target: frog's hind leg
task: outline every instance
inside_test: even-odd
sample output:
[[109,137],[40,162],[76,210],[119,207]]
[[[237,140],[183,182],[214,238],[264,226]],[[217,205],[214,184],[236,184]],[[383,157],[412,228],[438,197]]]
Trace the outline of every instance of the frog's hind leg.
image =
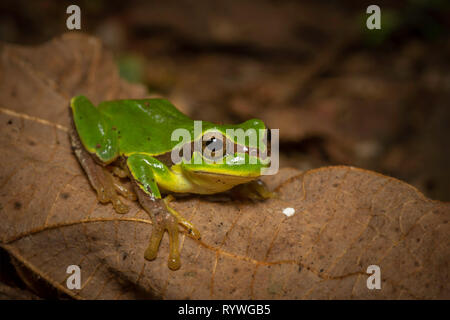
[[188,229],[193,237],[198,239],[201,235],[192,224],[185,219],[177,212],[169,206],[169,202],[174,198],[170,196],[162,199],[157,182],[157,178],[170,180],[170,173],[168,168],[158,160],[147,154],[141,153],[131,154],[127,159],[127,165],[130,172],[130,178],[132,179],[138,199],[141,205],[147,212],[151,218],[153,223],[153,227],[149,245],[145,252],[145,259],[152,260],[156,258],[160,242],[166,230],[168,230],[170,251],[168,265],[170,269],[175,270],[180,267],[179,240],[178,235],[179,231],[178,224],[181,224]]
[[120,199],[116,192],[117,188],[115,184],[111,173],[106,169],[106,165],[114,162],[119,157],[118,146],[117,133],[114,129],[109,118],[105,116],[84,96],[78,96],[71,99],[70,105],[72,124],[70,135],[72,147],[80,163],[87,175],[92,186],[97,192],[97,197],[100,202],[105,203],[111,202],[118,213],[126,213],[129,209]]
[[133,201],[137,200],[137,197],[134,191],[116,177],[113,175],[112,177],[113,181],[113,185],[117,193],[126,198]]
[[96,190],[98,201],[102,203],[106,203],[111,202],[116,212],[121,213],[125,213],[129,210],[128,206],[123,203],[116,192],[117,188],[115,185],[112,174],[103,166],[99,164],[94,160],[93,155],[89,154],[83,147],[76,131],[73,128],[70,133],[72,148],[80,163],[87,175],[91,185]]

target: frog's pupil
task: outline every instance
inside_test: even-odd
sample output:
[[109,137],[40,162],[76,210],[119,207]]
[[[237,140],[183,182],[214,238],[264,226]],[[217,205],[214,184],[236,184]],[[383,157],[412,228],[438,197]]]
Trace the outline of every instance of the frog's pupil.
[[[218,140],[214,137],[212,138],[206,142],[206,147],[207,147],[213,152],[217,151],[216,150],[214,143]],[[213,144],[212,146],[210,145]]]
[[206,142],[206,146],[209,146],[211,143],[216,142],[216,138],[212,138]]
[[222,141],[219,139],[215,137],[212,137],[212,138],[207,141],[206,140],[205,147],[207,148],[213,153],[211,154],[215,154],[215,152],[221,149],[222,149]]

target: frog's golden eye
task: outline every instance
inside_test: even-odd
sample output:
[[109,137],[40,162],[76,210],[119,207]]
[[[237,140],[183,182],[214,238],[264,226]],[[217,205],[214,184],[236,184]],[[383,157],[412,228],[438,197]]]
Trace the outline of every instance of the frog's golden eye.
[[207,148],[210,152],[214,152],[213,153],[223,149],[223,142],[222,137],[214,136],[212,136],[207,140],[203,142],[204,144],[204,149]]
[[203,148],[203,154],[205,157],[213,159],[217,157],[222,157],[224,153],[224,138],[222,135],[218,134],[211,134],[206,137],[203,141],[202,150]]
[[215,137],[212,137],[212,138],[208,140],[205,143],[205,147],[209,149],[210,149],[211,152],[213,152],[217,151],[223,147],[220,144],[220,142],[222,141]]

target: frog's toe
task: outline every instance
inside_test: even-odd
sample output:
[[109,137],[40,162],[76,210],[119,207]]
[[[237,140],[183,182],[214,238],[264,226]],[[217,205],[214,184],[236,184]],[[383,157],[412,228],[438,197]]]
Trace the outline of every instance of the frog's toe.
[[123,203],[117,193],[113,178],[111,174],[107,169],[98,166],[98,175],[97,175],[99,183],[96,186],[98,202],[105,203],[111,202],[116,212],[121,214],[129,212],[129,207]]
[[158,251],[161,240],[165,231],[162,225],[158,223],[154,223],[149,244],[144,254],[145,259],[150,260],[154,260],[157,256]]
[[137,198],[136,194],[132,191],[133,190],[123,183],[118,179],[114,177],[113,178],[113,184],[116,191],[119,194],[125,198],[126,198],[133,201],[137,200]]
[[175,199],[172,195],[168,195],[167,197],[163,199],[164,202],[167,210],[175,217],[179,224],[183,225],[188,231],[191,236],[195,239],[197,240],[201,238],[201,234],[193,224],[182,216],[182,215],[175,210],[169,206],[169,203]]
[[145,259],[150,260],[154,260],[157,256],[158,251],[160,243],[166,229],[168,231],[169,239],[169,250],[168,267],[172,270],[176,270],[180,268],[181,264],[180,260],[179,245],[178,233],[179,233],[177,220],[168,212],[163,219],[157,219],[154,224],[149,244],[144,254]]
[[126,171],[121,168],[117,166],[113,166],[112,169],[112,173],[118,177],[123,178],[129,177],[128,176],[128,175],[127,171]]
[[168,267],[172,270],[176,270],[180,268],[181,264],[180,260],[179,245],[179,240],[178,236],[179,234],[178,225],[178,221],[172,217],[171,216],[170,222],[168,218],[167,225],[166,229],[167,228],[169,236],[169,250]]
[[97,194],[98,201],[102,203],[106,203],[111,202],[116,212],[122,214],[126,213],[129,211],[129,207],[125,204],[122,201],[117,195],[118,194],[106,192],[104,190],[100,190]]
[[108,203],[109,201],[109,197],[106,192],[105,188],[102,187],[102,186],[97,189],[97,200],[102,203]]
[[129,211],[129,207],[121,201],[119,197],[117,196],[115,196],[111,201],[115,210],[117,213],[124,214],[128,212]]

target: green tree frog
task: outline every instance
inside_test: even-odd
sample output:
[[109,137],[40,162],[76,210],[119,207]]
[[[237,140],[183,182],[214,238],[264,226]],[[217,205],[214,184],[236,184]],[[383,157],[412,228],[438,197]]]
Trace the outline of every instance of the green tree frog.
[[[261,154],[270,150],[268,140],[270,134],[261,120],[253,119],[238,125],[218,125],[205,121],[201,122],[201,130],[196,130],[196,122],[175,108],[169,101],[162,99],[119,100],[102,102],[96,107],[84,95],[71,98],[70,105],[73,126],[70,135],[73,150],[97,195],[98,201],[102,203],[111,202],[117,213],[126,213],[129,207],[122,201],[120,196],[138,201],[151,218],[153,225],[149,244],[143,256],[149,261],[156,258],[160,242],[166,230],[169,236],[169,250],[168,267],[173,270],[180,268],[179,241],[179,224],[186,228],[191,237],[199,240],[200,232],[169,204],[177,193],[212,194],[223,192],[235,187],[239,194],[254,199],[264,199],[274,196],[259,179],[262,170],[270,165],[270,158],[262,159]],[[181,129],[189,137],[181,141],[174,139],[173,133]],[[256,138],[251,140],[251,134],[243,138],[229,133],[240,131],[254,133]],[[130,178],[132,188],[127,188],[120,178]],[[260,137],[266,131],[264,139]]]

